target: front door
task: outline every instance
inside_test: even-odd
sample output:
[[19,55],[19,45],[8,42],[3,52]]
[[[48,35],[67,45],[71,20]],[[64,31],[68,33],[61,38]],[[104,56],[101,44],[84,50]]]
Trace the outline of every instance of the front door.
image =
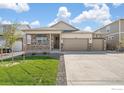
[[60,39],[58,34],[56,35],[54,35],[54,49],[59,49],[59,43]]

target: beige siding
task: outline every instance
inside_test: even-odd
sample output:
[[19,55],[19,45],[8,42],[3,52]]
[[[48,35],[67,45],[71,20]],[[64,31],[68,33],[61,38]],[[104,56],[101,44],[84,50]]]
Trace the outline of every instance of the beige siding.
[[117,49],[119,45],[119,34],[117,34],[113,36],[109,36],[107,40],[107,48],[109,49],[113,49],[111,50],[116,49]]
[[[116,49],[119,47],[119,21],[120,20],[116,21],[96,31],[104,33],[107,33],[105,34],[106,40],[107,49],[113,49],[111,50]],[[121,22],[121,27],[122,25],[122,20]],[[106,30],[109,29],[109,31]],[[123,30],[123,27],[122,28]]]
[[121,47],[124,48],[124,33],[122,33],[121,36]]
[[115,22],[114,23],[110,25],[110,30],[109,34],[112,33],[118,32],[119,30],[119,21]]
[[72,38],[74,39],[70,38],[72,39],[67,38],[69,39],[65,38],[67,39],[63,39],[63,50],[72,50],[70,51],[77,50],[75,51],[82,50],[87,50],[88,46],[88,40],[86,39],[80,39],[82,38],[78,39],[80,38],[76,39]]
[[105,33],[106,31],[106,27],[102,27],[104,28],[98,30],[97,32],[100,32]]
[[121,20],[121,32],[124,32],[124,20]]
[[[108,25],[103,27],[103,28],[98,29],[97,32],[102,32],[103,33],[110,34],[115,33],[119,31],[119,21],[115,21],[117,22],[114,22]],[[107,29],[109,29],[109,32],[107,32]]]
[[54,34],[58,34],[62,32],[60,31],[40,31],[42,30],[36,31],[37,30],[34,30],[30,31],[23,31],[27,33],[25,34],[51,34],[49,33]]
[[88,43],[92,43],[92,34],[87,34],[83,33],[85,34],[77,33],[66,33],[62,34],[62,36],[63,40],[65,38],[73,38],[71,39],[75,38],[79,38],[80,40],[80,38],[85,39],[89,39],[88,42]]
[[70,25],[63,22],[60,22],[56,24],[51,27],[62,29],[65,30],[76,30],[76,28],[75,28]]
[[104,39],[93,39],[93,50],[104,50]]
[[63,35],[62,33],[62,38],[92,38],[92,34],[82,34],[78,33],[80,34],[74,33],[64,33]]

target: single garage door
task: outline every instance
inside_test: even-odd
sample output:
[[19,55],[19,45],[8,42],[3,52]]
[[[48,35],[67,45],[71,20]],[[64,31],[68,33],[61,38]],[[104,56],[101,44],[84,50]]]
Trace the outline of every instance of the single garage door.
[[63,39],[63,50],[68,50],[72,51],[75,50],[73,51],[83,50],[87,50],[88,44],[88,40],[87,39],[75,38],[77,39],[73,38],[65,38],[67,39]]
[[102,39],[93,39],[93,50],[103,50],[104,44],[104,40]]

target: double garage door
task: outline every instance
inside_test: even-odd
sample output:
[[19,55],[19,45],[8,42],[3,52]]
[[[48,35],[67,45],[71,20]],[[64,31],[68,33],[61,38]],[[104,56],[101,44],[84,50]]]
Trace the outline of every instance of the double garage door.
[[[82,50],[83,51],[88,50],[88,39],[80,38],[64,38],[63,41],[63,50],[66,51],[81,51]],[[102,39],[93,39],[92,44],[92,50],[97,51],[99,51],[104,50],[104,40]]]
[[76,38],[64,38],[63,41],[63,50],[73,51],[86,50],[88,49],[88,39]]

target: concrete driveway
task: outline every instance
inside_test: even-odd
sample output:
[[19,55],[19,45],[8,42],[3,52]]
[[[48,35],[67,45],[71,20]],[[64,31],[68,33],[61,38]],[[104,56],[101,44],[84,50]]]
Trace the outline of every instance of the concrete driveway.
[[124,85],[124,54],[64,54],[65,66],[66,70],[67,82],[68,85]]

